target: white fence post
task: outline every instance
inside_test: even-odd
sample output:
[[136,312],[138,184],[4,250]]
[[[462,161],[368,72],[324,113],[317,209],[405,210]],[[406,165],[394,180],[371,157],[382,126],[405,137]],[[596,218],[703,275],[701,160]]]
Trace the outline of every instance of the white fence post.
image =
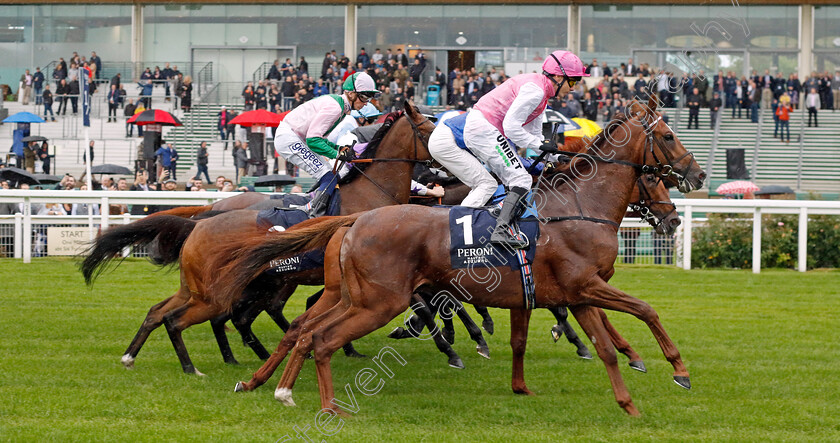
[[100,209],[101,218],[100,227],[100,232],[105,230],[108,228],[109,224],[110,209],[109,206],[109,197],[102,197],[102,201]]
[[23,263],[31,263],[32,241],[32,237],[31,202],[29,197],[25,197],[23,208],[23,230],[22,234],[23,240],[22,244],[23,248],[22,254],[23,254]]
[[18,259],[22,258],[23,240],[23,216],[20,212],[16,212],[14,220],[14,258]]
[[798,272],[805,272],[807,268],[807,250],[808,216],[808,210],[806,207],[802,207],[799,212],[798,245]]
[[761,231],[762,227],[761,216],[761,208],[757,206],[754,210],[753,219],[753,235],[752,258],[752,269],[753,273],[760,273],[761,267]]
[[692,234],[692,206],[688,204],[685,208],[683,220],[683,255],[683,269],[687,270],[691,269]]
[[[121,215],[123,215],[123,224],[125,225],[130,223],[131,222],[130,217],[130,213],[127,212]],[[122,257],[129,257],[129,256],[131,252],[131,247],[126,246],[123,250],[122,253]]]

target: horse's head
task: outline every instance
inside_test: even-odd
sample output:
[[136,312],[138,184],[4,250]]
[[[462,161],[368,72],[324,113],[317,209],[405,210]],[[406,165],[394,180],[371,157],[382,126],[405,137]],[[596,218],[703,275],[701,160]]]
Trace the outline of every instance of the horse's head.
[[680,191],[684,193],[701,188],[705,179],[706,175],[695,159],[692,153],[685,148],[669,126],[662,120],[662,116],[656,111],[658,100],[656,95],[652,93],[646,107],[635,101],[631,107],[630,112],[639,119],[646,134],[646,143],[643,162],[646,168],[645,172],[652,172],[661,176],[666,183],[677,186]]
[[659,235],[672,235],[681,222],[675,206],[671,200],[669,192],[661,179],[653,173],[646,173],[639,177],[634,197],[631,198],[630,208],[640,213],[642,218],[650,224]]
[[428,148],[428,142],[431,134],[435,128],[434,123],[421,113],[416,107],[413,102],[409,100],[406,104],[405,109],[405,116],[407,121],[411,127],[413,140],[409,142],[414,148],[412,155],[414,159],[426,161],[433,159]]

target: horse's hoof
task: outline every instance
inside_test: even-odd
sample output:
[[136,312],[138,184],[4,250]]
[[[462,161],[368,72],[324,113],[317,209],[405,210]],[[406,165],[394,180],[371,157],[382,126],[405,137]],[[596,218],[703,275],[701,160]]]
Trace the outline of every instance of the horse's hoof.
[[453,330],[444,328],[442,331],[443,336],[446,341],[451,345],[455,343],[455,331]]
[[234,390],[234,392],[244,392],[245,390],[244,383],[240,381],[236,383]]
[[632,361],[627,364],[632,368],[645,374],[647,372],[645,364],[641,361]]
[[482,327],[488,334],[493,335],[494,331],[494,323],[491,318],[491,320],[484,320],[482,323]]
[[688,376],[674,376],[674,381],[680,386],[688,390],[692,387],[691,386],[690,380]]
[[577,354],[580,358],[588,360],[593,359],[593,357],[588,348],[584,347],[577,349]]
[[200,370],[195,369],[194,370],[193,374],[197,376],[203,377],[207,376],[199,371]]
[[488,345],[484,344],[480,344],[476,346],[476,350],[479,355],[487,359],[490,359],[490,353]]
[[465,366],[460,358],[460,357],[455,356],[457,357],[450,358],[448,363],[450,367],[457,369],[463,369],[466,367]]
[[296,406],[296,405],[292,398],[292,390],[287,388],[278,388],[275,392],[275,399],[280,402],[286,406]]
[[405,338],[405,329],[401,327],[396,327],[395,329],[390,332],[387,336],[388,337],[394,339],[401,339]]
[[523,387],[519,388],[514,388],[513,391],[515,394],[520,395],[535,396],[535,394],[526,387]]
[[128,353],[121,357],[121,362],[126,369],[133,369],[134,367],[135,358],[131,357]]
[[554,325],[551,330],[551,335],[555,343],[562,337],[563,331],[562,327],[559,325]]
[[345,353],[346,357],[353,358],[368,358],[368,356],[357,352],[355,351],[349,353]]
[[225,360],[225,362],[226,364],[231,365],[238,365],[240,364],[237,360],[232,358],[233,359]]

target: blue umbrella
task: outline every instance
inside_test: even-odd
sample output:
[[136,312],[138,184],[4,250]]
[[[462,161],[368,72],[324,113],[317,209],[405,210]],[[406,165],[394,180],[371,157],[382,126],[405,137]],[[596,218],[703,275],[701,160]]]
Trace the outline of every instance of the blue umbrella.
[[4,123],[43,123],[46,121],[36,115],[29,112],[20,112],[10,116],[3,120]]

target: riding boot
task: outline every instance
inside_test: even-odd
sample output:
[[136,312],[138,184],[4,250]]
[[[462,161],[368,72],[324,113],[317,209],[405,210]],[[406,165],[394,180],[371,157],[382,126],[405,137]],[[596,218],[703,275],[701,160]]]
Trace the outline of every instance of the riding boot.
[[330,199],[330,195],[325,191],[317,190],[314,197],[310,202],[310,208],[308,214],[310,218],[314,218],[326,215],[329,204]]
[[[494,230],[490,239],[491,243],[497,243],[506,244],[515,249],[523,249],[528,247],[528,240],[516,227],[515,220],[519,213],[521,203],[529,190],[519,187],[513,187],[509,191],[503,202],[501,210]],[[516,235],[510,233],[508,227],[512,227]]]
[[335,189],[335,175],[331,172],[327,172],[319,181],[318,188],[315,192],[315,195],[309,204],[310,208],[308,213],[310,218],[320,217],[326,215],[332,195]]

